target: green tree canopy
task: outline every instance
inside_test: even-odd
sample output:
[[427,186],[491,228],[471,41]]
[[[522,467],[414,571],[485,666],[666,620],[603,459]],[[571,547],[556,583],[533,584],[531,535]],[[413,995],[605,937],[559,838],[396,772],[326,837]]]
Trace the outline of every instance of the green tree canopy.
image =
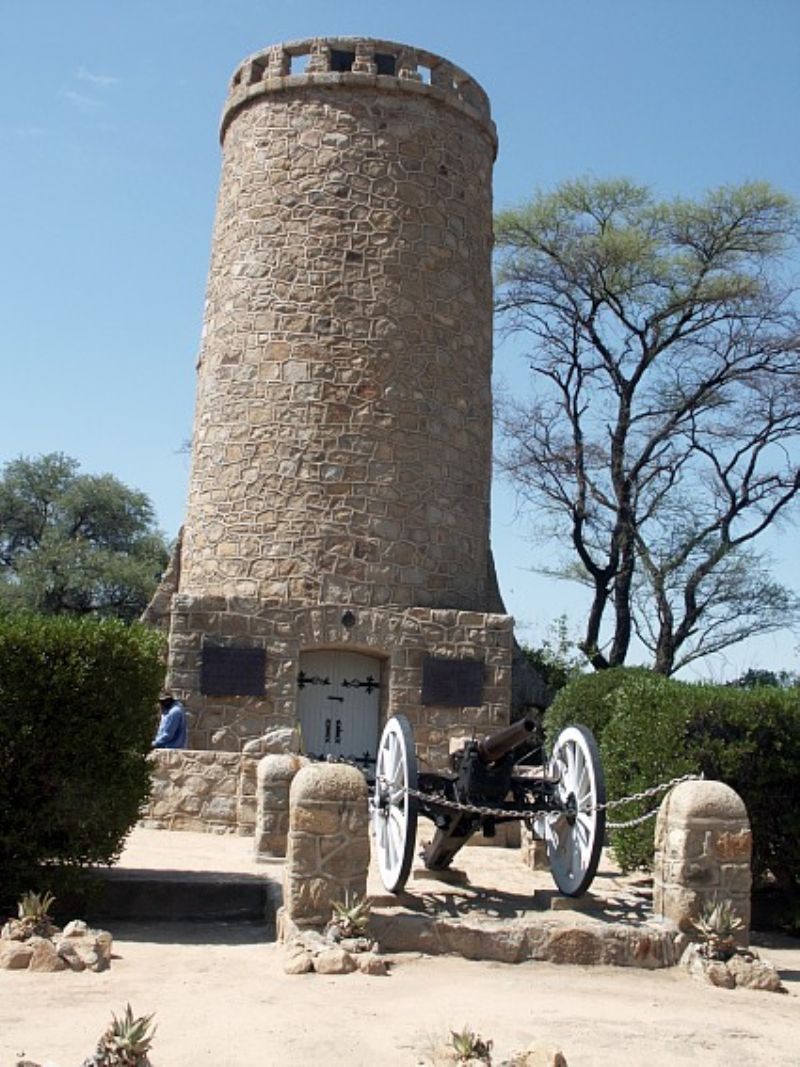
[[571,182],[497,217],[498,305],[505,327],[531,339],[527,352],[534,377],[532,397],[507,401],[501,413],[504,444],[499,462],[533,512],[540,533],[557,536],[571,548],[558,573],[584,582],[593,592],[581,647],[596,668],[625,664],[634,633],[652,653],[655,670],[668,674],[690,661],[755,634],[783,627],[797,618],[798,598],[771,576],[766,558],[754,542],[773,524],[788,517],[800,489],[800,332],[795,291],[784,275],[799,232],[795,202],[761,182],[714,190],[701,199],[658,202],[649,190],[624,180]]
[[23,456],[5,465],[0,478],[0,606],[8,611],[28,610],[42,613],[109,616],[131,621],[142,613],[166,565],[168,554],[164,537],[155,526],[153,509],[146,495],[131,489],[110,474],[96,475],[79,474],[79,463],[59,452],[32,458]]

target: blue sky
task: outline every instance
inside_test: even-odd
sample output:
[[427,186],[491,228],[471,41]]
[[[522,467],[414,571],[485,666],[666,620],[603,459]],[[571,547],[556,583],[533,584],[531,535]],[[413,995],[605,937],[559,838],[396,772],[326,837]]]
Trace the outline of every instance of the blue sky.
[[[219,165],[217,124],[229,77],[241,59],[271,43],[313,35],[362,34],[407,42],[446,56],[476,77],[489,94],[501,144],[495,171],[495,203],[502,208],[574,175],[630,176],[665,195],[694,195],[713,185],[764,178],[800,198],[800,3],[796,0],[554,0],[354,2],[223,0],[0,0],[4,31],[0,45],[0,201],[3,211],[0,269],[0,383],[0,461],[59,449],[76,458],[88,472],[109,471],[152,497],[162,528],[172,537],[182,521],[189,464],[180,447],[191,433],[195,369]],[[495,487],[493,538],[503,592],[524,637],[538,641],[562,610],[578,624],[581,593],[533,575],[530,568],[549,561],[544,549],[529,542],[508,488]],[[793,667],[798,637],[787,632],[749,643],[702,667],[703,676],[728,677],[750,666]],[[783,580],[800,590],[796,531],[789,529],[769,542]],[[496,374],[516,387],[525,377],[519,346],[506,341],[496,347]]]

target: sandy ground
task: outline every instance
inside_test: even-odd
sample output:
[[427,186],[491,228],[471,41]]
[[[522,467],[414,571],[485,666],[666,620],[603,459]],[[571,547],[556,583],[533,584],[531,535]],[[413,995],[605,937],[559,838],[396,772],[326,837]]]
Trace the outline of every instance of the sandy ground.
[[[536,1040],[562,1048],[570,1066],[670,1067],[683,1064],[800,1065],[800,942],[753,937],[763,954],[781,968],[789,995],[720,990],[698,983],[676,970],[653,971],[530,963],[512,965],[406,954],[397,958],[389,977],[283,975],[281,948],[267,940],[264,926],[244,924],[117,925],[113,926],[115,957],[108,972],[41,974],[0,970],[0,1067],[13,1067],[19,1053],[54,1067],[79,1067],[113,1012],[120,1013],[129,1001],[137,1012],[155,1012],[158,1029],[153,1052],[154,1067],[252,1067],[275,1064],[402,1067],[429,1062],[428,1051],[451,1030],[468,1026],[494,1041],[495,1063]],[[208,869],[211,845],[216,869],[253,870],[248,843],[239,839],[136,831],[124,858],[126,864]]]

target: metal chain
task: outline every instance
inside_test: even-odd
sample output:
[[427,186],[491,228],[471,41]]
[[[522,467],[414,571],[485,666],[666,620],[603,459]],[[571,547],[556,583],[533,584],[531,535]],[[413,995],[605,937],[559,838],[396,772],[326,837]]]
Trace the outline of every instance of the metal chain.
[[422,800],[432,800],[436,805],[465,813],[494,818],[505,817],[515,814],[514,810],[506,809],[497,809],[452,801],[438,794],[427,793],[404,786],[403,791],[406,795]]
[[[617,800],[609,801],[602,805],[597,805],[596,810],[603,808],[607,810],[611,808],[620,806],[633,801],[645,799],[665,791],[682,782],[696,780],[702,780],[703,775],[688,773],[682,776],[674,778],[668,782]],[[607,829],[620,829],[631,828],[644,823],[658,815],[659,808],[655,808],[642,815],[622,822],[607,821],[606,825]]]
[[621,829],[633,827],[644,823],[653,818],[658,814],[659,808],[655,808],[641,816],[621,822],[606,821],[606,829]]
[[[490,818],[500,818],[515,814],[514,809],[500,808],[493,808],[452,801],[438,794],[427,793],[408,787],[403,787],[403,794],[422,800],[430,800],[439,806],[469,814]],[[704,776],[689,773],[645,790],[617,799],[593,806],[590,813],[618,807],[631,802],[655,796],[685,781],[700,780]],[[643,823],[657,815],[658,807],[643,815],[623,822],[607,822],[607,827],[611,829],[627,828]],[[528,814],[538,814],[534,811]]]
[[682,776],[673,778],[669,781],[619,799],[611,800],[596,806],[595,810],[609,809],[623,805],[633,801],[645,799],[666,791],[676,785],[686,781],[697,780],[701,780],[704,776],[691,773]]

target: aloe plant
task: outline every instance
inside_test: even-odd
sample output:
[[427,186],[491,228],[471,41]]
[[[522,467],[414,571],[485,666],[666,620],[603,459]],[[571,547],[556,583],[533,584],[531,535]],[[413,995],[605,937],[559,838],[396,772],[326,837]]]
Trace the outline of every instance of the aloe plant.
[[344,902],[333,902],[332,906],[333,912],[332,921],[339,929],[343,937],[358,937],[364,935],[369,923],[371,906],[367,898],[360,898],[355,894],[351,895],[347,892]]
[[95,1054],[83,1062],[82,1067],[151,1067],[148,1056],[156,1028],[150,1026],[154,1015],[134,1016],[131,1005],[127,1004],[123,1015],[119,1018],[112,1013],[112,1021],[99,1040]]
[[743,921],[736,913],[730,900],[706,902],[698,919],[692,922],[702,940],[705,954],[712,958],[727,958],[736,952],[736,933],[745,927]]
[[491,1049],[493,1044],[491,1040],[485,1041],[476,1033],[465,1026],[460,1032],[451,1031],[450,1045],[456,1055],[457,1061],[466,1063],[472,1061],[479,1061],[491,1066]]
[[18,917],[9,921],[10,935],[17,940],[26,940],[33,936],[50,937],[56,929],[49,911],[55,901],[53,894],[49,892],[42,894],[30,891],[22,895],[17,905]]

